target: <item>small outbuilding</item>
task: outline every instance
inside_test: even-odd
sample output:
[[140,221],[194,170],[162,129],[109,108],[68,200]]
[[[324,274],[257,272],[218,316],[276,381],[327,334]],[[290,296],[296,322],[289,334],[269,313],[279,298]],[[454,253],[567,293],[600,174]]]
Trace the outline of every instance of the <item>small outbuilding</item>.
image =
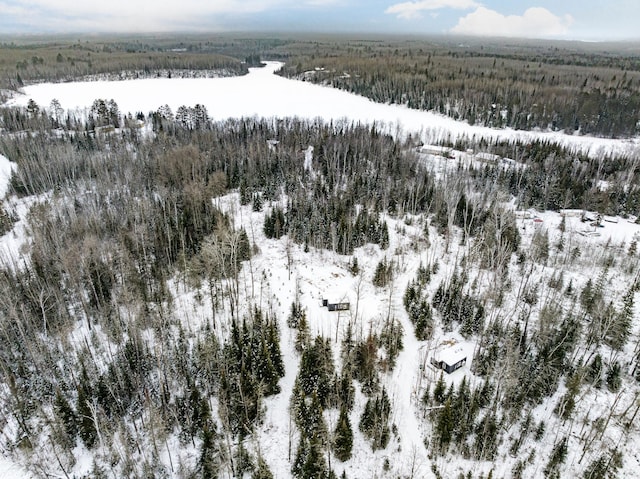
[[423,154],[427,154],[437,156],[441,156],[447,158],[453,158],[452,149],[448,147],[435,145],[423,145],[418,148],[418,152]]
[[467,355],[461,345],[455,345],[437,352],[431,357],[431,364],[437,368],[443,370],[449,374],[463,367],[466,363]]
[[343,302],[339,303],[328,303],[327,305],[328,311],[346,311],[350,309],[350,303],[348,302]]
[[322,301],[322,305],[323,307],[327,307],[328,311],[346,311],[350,309],[350,303],[348,302],[330,303],[327,299],[323,299]]

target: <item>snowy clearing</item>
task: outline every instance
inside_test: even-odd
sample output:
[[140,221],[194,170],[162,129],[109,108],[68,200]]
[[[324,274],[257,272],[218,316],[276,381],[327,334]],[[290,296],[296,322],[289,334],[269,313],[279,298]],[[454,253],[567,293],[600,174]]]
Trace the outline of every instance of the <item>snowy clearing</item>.
[[7,158],[0,154],[0,198],[4,197],[7,191],[11,174],[11,173],[15,167],[15,164],[9,161]]

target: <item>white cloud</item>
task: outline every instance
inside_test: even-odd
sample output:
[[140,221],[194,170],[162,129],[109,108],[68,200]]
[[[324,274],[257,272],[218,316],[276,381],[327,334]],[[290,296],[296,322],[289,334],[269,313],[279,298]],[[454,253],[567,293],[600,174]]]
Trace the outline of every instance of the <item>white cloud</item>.
[[8,15],[17,16],[26,16],[29,14],[29,10],[19,5],[11,4],[4,2],[0,1],[0,11],[3,15],[10,16]]
[[392,5],[385,10],[385,14],[392,14],[397,15],[398,18],[409,19],[420,18],[423,11],[437,10],[447,8],[464,10],[480,6],[475,0],[422,0],[420,1],[414,1],[404,2]]
[[30,17],[18,12],[13,13],[17,20],[21,20],[28,24],[36,24],[39,17],[44,16],[49,19],[49,25],[41,25],[55,28],[59,22],[67,31],[82,30],[109,31],[164,31],[195,27],[206,28],[213,17],[220,15],[235,14],[253,14],[262,12],[270,8],[290,4],[290,0],[125,0],[94,1],[59,0],[21,0],[21,5],[30,12]]
[[522,15],[504,15],[498,12],[480,6],[473,12],[459,19],[458,23],[450,31],[457,34],[480,36],[495,36],[537,38],[561,37],[566,35],[573,20],[570,15],[560,16],[555,15],[545,8],[537,7],[528,8]]

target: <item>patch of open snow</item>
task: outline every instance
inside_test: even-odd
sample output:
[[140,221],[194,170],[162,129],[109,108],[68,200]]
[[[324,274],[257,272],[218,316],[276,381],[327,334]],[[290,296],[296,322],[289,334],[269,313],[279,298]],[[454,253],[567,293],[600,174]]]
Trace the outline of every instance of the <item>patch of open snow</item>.
[[[22,250],[30,241],[27,232],[27,216],[32,206],[39,202],[45,201],[51,196],[48,194],[18,198],[14,196],[9,197],[6,201],[4,207],[8,212],[13,213],[17,215],[18,221],[14,224],[13,229],[0,237],[0,261],[5,263],[14,267],[19,267],[23,266],[29,262],[28,256],[22,255]],[[4,184],[0,181],[0,190]]]
[[0,455],[0,477],[3,479],[26,479],[33,477],[29,473],[12,461]]
[[315,180],[315,172],[314,172],[312,163],[313,159],[313,154],[314,150],[313,146],[309,146],[305,152],[304,167],[305,171],[307,171],[311,174],[311,178]]
[[16,165],[7,159],[7,158],[0,154],[0,198],[4,197],[7,192],[11,175]]

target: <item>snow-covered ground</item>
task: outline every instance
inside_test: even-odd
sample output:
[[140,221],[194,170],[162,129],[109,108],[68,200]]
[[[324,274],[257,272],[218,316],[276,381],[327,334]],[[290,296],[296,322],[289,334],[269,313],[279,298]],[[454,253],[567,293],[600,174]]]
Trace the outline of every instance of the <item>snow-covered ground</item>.
[[26,479],[32,477],[25,470],[13,462],[0,456],[0,477],[3,479]]
[[7,191],[11,174],[15,165],[15,163],[10,162],[7,158],[0,154],[0,198],[4,197]]
[[530,141],[536,139],[556,142],[594,155],[604,151],[627,154],[640,148],[640,139],[623,140],[598,138],[564,134],[560,132],[532,132],[474,126],[435,113],[413,110],[397,105],[380,104],[347,92],[306,82],[283,78],[274,74],[283,64],[269,61],[265,68],[251,68],[247,76],[223,78],[167,78],[132,80],[59,83],[44,83],[25,87],[22,94],[10,100],[8,104],[26,106],[30,98],[41,106],[48,107],[52,99],[57,99],[65,110],[82,110],[90,107],[96,98],[114,99],[123,113],[149,112],[157,110],[161,105],[168,104],[174,112],[180,105],[191,106],[203,103],[212,119],[222,120],[234,117],[289,117],[294,116],[311,119],[321,118],[327,121],[337,121],[345,118],[351,121],[386,125],[392,134],[418,133],[426,143],[448,139],[452,141],[461,136],[492,139]]
[[[245,227],[253,241],[260,245],[260,253],[243,269],[244,289],[251,292],[251,277],[266,279],[254,286],[264,292],[259,294],[261,306],[275,311],[280,319],[282,352],[287,374],[280,382],[281,393],[266,399],[266,417],[258,433],[260,448],[275,477],[288,478],[298,436],[289,418],[289,403],[297,370],[299,356],[294,347],[295,331],[288,328],[285,321],[291,304],[296,298],[306,311],[312,337],[320,335],[331,340],[337,368],[341,366],[339,356],[340,342],[349,321],[358,337],[365,337],[370,330],[379,331],[387,316],[397,319],[403,327],[403,349],[398,356],[395,368],[381,377],[392,403],[392,421],[398,432],[385,449],[373,452],[357,426],[367,398],[357,390],[355,406],[350,418],[354,434],[353,456],[348,462],[331,461],[338,476],[344,471],[351,478],[394,477],[432,477],[431,464],[436,464],[443,477],[458,477],[458,473],[470,471],[486,475],[493,468],[495,477],[510,477],[513,460],[488,462],[463,460],[458,456],[448,456],[432,459],[422,441],[432,433],[421,419],[420,398],[425,386],[434,384],[440,373],[429,364],[429,359],[438,348],[455,343],[467,353],[467,365],[444,379],[449,383],[458,383],[464,378],[476,387],[483,381],[469,370],[477,338],[465,340],[456,332],[444,332],[439,328],[431,341],[418,341],[402,304],[402,296],[409,281],[413,279],[420,262],[427,264],[436,256],[441,262],[440,270],[428,287],[431,295],[441,280],[449,276],[456,267],[455,252],[444,255],[444,238],[431,234],[432,246],[420,253],[412,251],[410,245],[419,228],[389,217],[390,246],[386,251],[370,244],[354,251],[362,274],[353,277],[348,271],[349,257],[322,250],[313,250],[305,254],[301,245],[290,244],[286,238],[271,240],[265,238],[262,229],[264,214],[251,211],[251,206],[240,207],[237,192],[220,200],[222,207],[236,213],[236,227]],[[529,244],[536,230],[542,228],[548,230],[551,244],[555,244],[560,236],[559,226],[564,215],[567,250],[577,247],[586,252],[622,248],[640,235],[640,225],[618,218],[616,223],[605,222],[603,227],[595,228],[583,222],[578,211],[550,212],[530,211],[516,221],[525,244]],[[398,263],[397,273],[391,289],[374,287],[370,282],[377,264],[384,257]],[[563,387],[534,411],[534,419],[564,431],[552,408],[564,391]],[[585,254],[572,271],[567,270],[567,277],[583,285],[599,258]],[[604,415],[613,395],[595,392],[577,408],[593,407]],[[350,301],[351,310],[344,312],[329,312],[321,306],[323,298],[333,302]],[[634,440],[625,447],[625,468],[622,477],[632,469]],[[541,458],[550,453],[554,441],[532,445],[542,449]],[[330,411],[325,415],[330,431],[335,427],[337,411]],[[612,278],[620,291],[624,291],[626,278]],[[576,466],[580,453],[572,451],[567,462]],[[544,460],[538,460],[533,477],[541,476]],[[387,457],[391,465],[391,471],[382,472]],[[535,270],[533,281],[540,281],[540,271]],[[508,304],[505,310],[518,305]],[[289,269],[288,254],[292,258]],[[501,446],[505,451],[509,444]]]
[[[0,453],[0,478],[5,479],[23,479],[31,477],[26,471]],[[16,165],[0,154],[0,198],[4,197],[7,191],[11,172]],[[18,240],[12,232],[0,239],[0,257],[14,257],[14,253],[17,251],[18,245],[22,243],[22,240]]]
[[[386,252],[369,245],[355,251],[363,276],[351,276],[345,267],[350,258],[319,250],[303,253],[299,245],[287,244],[287,239],[267,240],[262,233],[264,213],[252,212],[250,207],[240,207],[237,192],[218,200],[237,213],[236,220],[249,232],[252,242],[259,244],[261,251],[243,271],[246,291],[260,288],[259,306],[277,311],[281,327],[281,347],[286,366],[286,376],[280,381],[281,393],[266,399],[266,416],[258,435],[261,451],[277,478],[290,477],[289,443],[290,439],[289,400],[297,371],[298,354],[294,348],[294,332],[284,324],[291,303],[297,297],[306,310],[312,335],[319,334],[332,339],[338,367],[339,342],[348,321],[353,321],[357,334],[365,335],[372,326],[377,330],[388,315],[399,321],[404,329],[404,348],[397,359],[396,367],[382,379],[393,405],[393,421],[399,432],[386,449],[372,453],[357,426],[366,398],[358,391],[351,419],[355,439],[352,459],[343,464],[335,461],[334,470],[354,478],[379,477],[385,458],[390,458],[392,470],[383,477],[430,477],[431,460],[422,443],[425,433],[418,408],[419,395],[425,384],[436,379],[438,373],[426,364],[434,349],[445,341],[458,340],[469,353],[469,360],[464,368],[446,378],[456,383],[465,377],[474,382],[469,366],[475,341],[463,343],[460,335],[438,331],[432,342],[417,341],[402,305],[402,295],[407,282],[413,278],[420,260],[427,264],[437,256],[441,262],[439,274],[431,282],[432,289],[456,267],[454,254],[445,257],[439,236],[432,234],[433,246],[421,254],[411,251],[410,244],[417,227],[404,225],[400,220],[388,219],[391,246]],[[640,149],[640,140],[616,140],[564,135],[553,132],[524,132],[476,127],[428,112],[420,112],[399,106],[377,104],[356,95],[304,82],[285,79],[273,74],[281,64],[269,63],[264,69],[253,69],[244,77],[208,79],[160,79],[51,84],[42,84],[26,87],[23,96],[16,96],[10,104],[25,105],[31,97],[40,105],[47,106],[53,98],[57,98],[65,109],[86,109],[98,98],[115,99],[122,112],[149,112],[167,103],[174,111],[181,105],[205,104],[212,119],[249,116],[276,117],[294,116],[331,121],[347,120],[387,125],[391,133],[419,132],[425,142],[461,136],[524,140],[547,139],[595,154],[602,152],[628,153]],[[616,223],[606,221],[601,229],[580,221],[580,212],[565,212],[567,249],[596,247],[625,249],[632,239],[640,237],[640,226],[618,218]],[[561,214],[549,212],[534,212],[517,219],[525,242],[530,241],[536,228],[547,228],[551,245],[557,240]],[[398,263],[398,274],[392,289],[376,289],[370,281],[378,261],[387,256]],[[460,464],[485,475],[494,464],[449,461],[446,457],[435,461],[445,477],[456,477]],[[25,229],[19,224],[13,232],[0,239],[0,254],[16,254]],[[587,278],[593,259],[584,255],[567,275],[583,283]],[[0,478],[29,478],[26,472],[0,456]],[[320,306],[323,297],[332,302],[350,301],[350,312],[331,313]],[[5,194],[12,164],[0,155],[0,196]],[[550,409],[558,397],[544,402],[535,418],[554,420]],[[186,294],[176,299],[177,308],[188,310],[194,300]],[[602,393],[596,402],[598,412],[610,404]],[[508,478],[509,470],[506,465],[495,464],[497,473]],[[311,170],[313,151],[311,147],[306,151],[305,164]],[[334,410],[327,414],[329,429],[333,428],[336,418]],[[207,315],[196,312],[189,317],[196,323]],[[633,457],[634,443],[625,448],[625,457]],[[28,206],[16,205],[21,219]],[[615,279],[622,292],[625,288],[624,279]],[[545,444],[541,455],[549,452],[551,444]],[[625,478],[634,469],[625,465]],[[252,283],[253,277],[265,279]],[[76,471],[86,471],[81,464]]]

